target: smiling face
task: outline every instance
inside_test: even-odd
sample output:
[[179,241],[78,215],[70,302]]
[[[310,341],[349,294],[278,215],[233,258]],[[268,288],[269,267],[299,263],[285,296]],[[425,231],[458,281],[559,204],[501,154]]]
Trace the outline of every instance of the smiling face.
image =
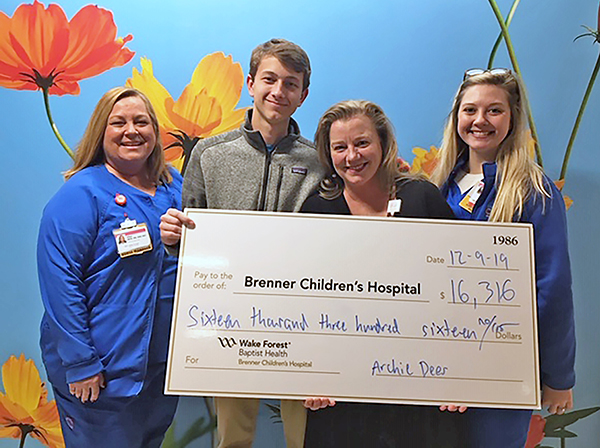
[[249,75],[247,82],[249,92],[254,101],[253,127],[259,131],[262,124],[267,124],[271,126],[285,126],[286,130],[291,116],[304,101],[308,93],[308,89],[303,89],[303,74],[292,70],[283,64],[274,56],[268,56],[261,61],[254,77]]
[[478,164],[495,161],[499,147],[509,133],[511,126],[511,111],[507,93],[502,87],[488,84],[472,85],[466,89],[458,109],[458,121],[457,130],[460,137],[469,147],[471,164]]
[[142,99],[135,96],[129,96],[118,101],[114,106],[108,118],[103,140],[103,147],[107,165],[119,173],[126,175],[134,175],[145,169],[147,159],[155,148],[157,139],[150,116]]
[[344,182],[346,187],[367,186],[377,182],[377,174],[382,161],[383,154],[380,139],[372,122],[367,116],[360,114],[347,119],[338,120],[332,123],[330,131],[330,152],[333,165],[337,173]]

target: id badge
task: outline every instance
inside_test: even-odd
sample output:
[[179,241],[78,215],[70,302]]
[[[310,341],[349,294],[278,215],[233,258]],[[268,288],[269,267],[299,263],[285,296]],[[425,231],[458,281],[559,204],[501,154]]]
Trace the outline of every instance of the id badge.
[[120,229],[113,230],[113,234],[116,242],[118,254],[122,258],[143,253],[152,250],[152,243],[146,223],[137,224],[135,220],[126,219],[123,223],[121,223]]
[[387,215],[388,217],[393,216],[397,213],[400,212],[401,206],[401,199],[394,199],[388,201]]
[[462,208],[470,213],[472,213],[475,204],[482,193],[486,183],[482,180],[475,186],[474,186],[460,202],[459,204],[461,208]]

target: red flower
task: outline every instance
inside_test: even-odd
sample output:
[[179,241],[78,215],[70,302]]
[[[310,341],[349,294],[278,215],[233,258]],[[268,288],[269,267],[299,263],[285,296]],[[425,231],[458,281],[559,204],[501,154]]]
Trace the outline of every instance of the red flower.
[[52,95],[77,94],[81,91],[78,82],[83,79],[95,76],[111,68],[124,65],[132,59],[135,54],[124,45],[133,39],[130,34],[123,39],[116,37],[116,26],[111,12],[93,5],[84,6],[69,22],[60,5],[51,4],[45,9],[43,4],[35,0],[33,4],[22,4],[16,10],[12,18],[0,11],[0,86],[21,90],[47,90]]
[[539,414],[534,414],[530,421],[529,430],[527,440],[524,448],[535,448],[541,443],[545,436],[544,429],[546,424],[546,420]]

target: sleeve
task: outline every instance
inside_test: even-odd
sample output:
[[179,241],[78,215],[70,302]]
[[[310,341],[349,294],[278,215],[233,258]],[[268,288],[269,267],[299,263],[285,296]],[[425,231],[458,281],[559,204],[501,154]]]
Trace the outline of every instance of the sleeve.
[[397,198],[402,199],[402,204],[400,214],[395,216],[415,218],[454,219],[456,218],[450,207],[436,186],[427,180],[416,178],[407,178],[397,184]]
[[201,140],[193,149],[184,177],[182,193],[182,208],[207,208],[205,181],[201,162],[204,151]]
[[46,331],[50,331],[49,337],[66,372],[67,383],[83,380],[101,372],[103,368],[89,331],[89,311],[84,280],[87,256],[97,235],[98,212],[90,193],[83,188],[73,188],[69,180],[46,207],[41,220],[37,250],[38,275],[45,314]]
[[320,212],[318,191],[314,191],[316,192],[311,193],[303,203],[299,211],[301,213],[318,213]]
[[[173,179],[169,188],[174,190],[174,194],[176,198],[175,208],[182,210],[182,189],[183,179],[180,173],[175,168],[171,167],[170,170]],[[180,243],[170,246],[163,244],[165,251],[169,256],[178,257],[180,247]]]
[[534,226],[534,234],[536,273],[536,282],[542,383],[554,389],[563,390],[572,388],[576,382],[574,369],[576,344],[573,303],[571,286],[572,282],[567,237],[566,210],[561,194],[555,187],[552,182],[548,181],[552,194],[551,198],[535,201],[531,208],[529,219]]

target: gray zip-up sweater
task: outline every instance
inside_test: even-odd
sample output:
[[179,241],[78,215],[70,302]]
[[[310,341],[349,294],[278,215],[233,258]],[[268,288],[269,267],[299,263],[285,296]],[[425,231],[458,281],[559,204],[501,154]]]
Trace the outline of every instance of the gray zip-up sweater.
[[300,135],[298,124],[291,118],[287,136],[277,143],[271,152],[267,151],[266,145],[259,131],[252,130],[251,122],[252,110],[246,113],[246,121],[239,129],[199,141],[193,150],[184,178],[182,204],[184,208],[205,208],[239,210],[282,211],[298,211],[305,200],[318,185],[324,173],[313,144]]

